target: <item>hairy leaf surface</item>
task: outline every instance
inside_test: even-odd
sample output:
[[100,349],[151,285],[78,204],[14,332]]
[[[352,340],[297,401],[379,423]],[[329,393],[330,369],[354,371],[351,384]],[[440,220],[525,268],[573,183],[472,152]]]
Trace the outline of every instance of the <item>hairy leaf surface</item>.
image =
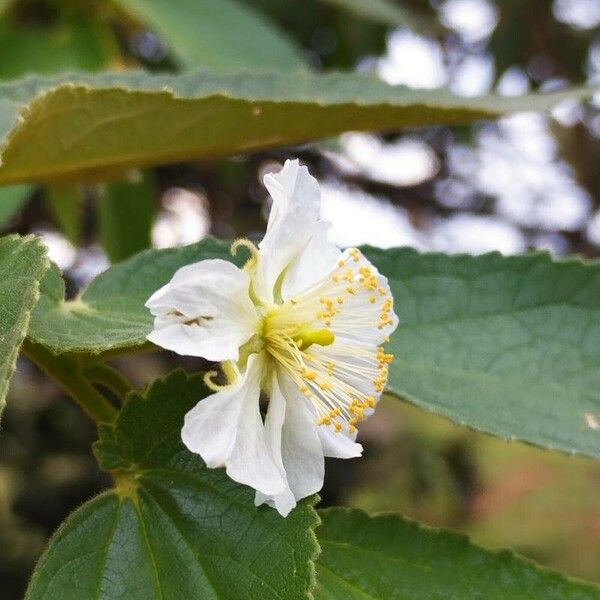
[[586,87],[552,93],[510,97],[488,96],[477,98],[457,97],[444,90],[415,90],[390,86],[372,77],[358,74],[338,74],[318,75],[305,72],[247,72],[234,74],[193,73],[177,75],[154,75],[139,73],[90,75],[76,74],[52,78],[33,78],[0,86],[0,184],[28,181],[103,179],[132,167],[228,155],[325,138],[349,130],[373,131],[445,123],[462,123],[525,110],[546,110],[564,99],[585,99],[598,92],[599,87]]
[[320,511],[323,524],[316,530],[323,551],[317,562],[317,586],[315,600],[364,600],[371,598],[396,600],[600,600],[600,589],[592,585],[570,580],[558,573],[538,567],[532,562],[507,551],[488,551],[471,544],[465,536],[448,531],[431,529],[393,515],[370,517],[362,511],[333,508]]
[[19,350],[26,333],[31,313],[39,294],[39,283],[47,267],[46,251],[39,239],[32,236],[22,237],[11,235],[0,239],[0,413],[3,409],[10,380],[14,371]]
[[199,377],[189,378],[179,370],[161,381],[155,382],[144,396],[133,394],[114,425],[102,425],[95,451],[102,467],[116,473],[117,489],[98,496],[73,513],[54,535],[34,574],[26,596],[27,600],[90,600],[102,598],[126,598],[130,600],[156,600],[185,598],[257,600],[306,598],[314,583],[313,562],[319,549],[313,531],[318,519],[310,500],[305,501],[285,519],[268,507],[254,507],[253,490],[235,483],[220,469],[207,469],[201,459],[186,450],[179,439],[184,414],[207,393]]

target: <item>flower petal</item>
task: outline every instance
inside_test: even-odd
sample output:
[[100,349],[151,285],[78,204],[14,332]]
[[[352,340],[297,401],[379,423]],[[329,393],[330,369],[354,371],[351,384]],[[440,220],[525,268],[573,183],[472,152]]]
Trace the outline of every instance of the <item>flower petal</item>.
[[[273,458],[284,478],[286,476],[282,458],[281,446],[282,434],[286,411],[286,400],[277,388],[278,393],[272,394],[270,399],[265,421],[266,438]],[[286,486],[283,492],[273,496],[266,495],[258,491],[255,496],[255,505],[258,506],[265,503],[277,509],[282,516],[287,516],[292,509],[296,506],[296,500],[287,482],[286,477]],[[273,379],[277,380],[274,374]]]
[[[356,274],[361,269],[369,269],[376,283],[376,289],[369,291],[362,287],[356,275],[351,284],[358,292],[345,296],[343,311],[340,317],[332,319],[332,329],[337,337],[377,346],[384,342],[395,330],[398,324],[398,318],[391,306],[388,315],[392,323],[388,323],[380,329],[378,325],[378,317],[380,313],[382,299],[393,299],[388,280],[363,254],[355,249],[348,249],[343,252],[340,260],[346,265],[337,269],[338,273],[343,273],[348,267]],[[373,315],[372,319],[367,318],[357,319],[359,315]],[[375,303],[370,303],[374,299]]]
[[248,485],[265,494],[276,494],[282,492],[286,486],[285,479],[272,457],[266,441],[265,431],[260,412],[260,383],[264,368],[264,356],[253,353],[249,358],[245,373],[234,383],[223,390],[201,401],[186,415],[182,435],[182,440],[189,450],[200,455],[210,468],[225,466],[228,475],[237,482]]
[[342,432],[338,433],[327,427],[318,427],[318,433],[322,446],[324,455],[327,457],[346,459],[358,457],[362,455],[363,448],[361,444],[355,442],[352,438],[354,434],[347,434]]
[[257,330],[258,316],[249,296],[250,281],[248,275],[230,262],[218,259],[202,261],[183,267],[176,272],[170,282],[154,293],[146,303],[155,318],[153,331],[147,336],[151,342],[182,355],[200,356],[212,361],[237,360],[239,356],[239,349]]
[[303,251],[293,260],[286,271],[282,284],[282,297],[284,301],[307,289],[331,272],[342,254],[339,248],[327,240],[327,233],[331,223],[324,221],[320,221],[315,226],[315,232]]
[[289,485],[297,500],[317,492],[322,488],[324,475],[324,458],[322,449],[313,415],[307,400],[298,390],[296,385],[286,373],[278,372],[279,390],[286,402],[286,416],[282,433],[282,457]]
[[[280,437],[280,446],[272,446],[273,455],[277,457],[285,471],[288,487],[284,492],[267,497],[257,495],[256,503],[265,502],[275,508],[285,517],[299,500],[317,492],[322,488],[324,476],[324,455],[312,412],[304,398],[288,375],[280,370],[272,379],[272,388],[269,407],[269,412],[273,411],[277,414],[271,418],[275,431],[270,438],[275,445]],[[277,427],[282,423],[281,434],[277,436]],[[283,406],[285,414],[283,422],[281,416]]]
[[254,396],[258,396],[261,391],[246,385],[248,370],[245,376],[237,382],[214,394],[205,398],[186,414],[181,434],[182,440],[186,447],[192,452],[200,455],[209,468],[224,467],[230,455],[236,440],[239,419],[244,402],[254,402]]
[[274,298],[273,290],[280,276],[290,264],[304,249],[313,235],[319,219],[320,201],[320,193],[318,183],[309,173],[307,168],[300,165],[298,160],[287,160],[279,173],[265,175],[264,183],[272,197],[273,201],[265,236],[259,245],[261,255],[255,276],[254,290],[263,301],[270,303]]

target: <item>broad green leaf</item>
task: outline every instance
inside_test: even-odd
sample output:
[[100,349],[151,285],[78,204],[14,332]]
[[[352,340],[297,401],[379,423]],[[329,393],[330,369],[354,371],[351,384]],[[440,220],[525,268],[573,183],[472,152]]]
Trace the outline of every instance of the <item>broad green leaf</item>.
[[393,515],[370,517],[361,510],[327,509],[319,512],[323,522],[316,532],[323,551],[317,562],[317,587],[314,600],[364,600],[368,599],[409,600],[600,600],[600,587],[568,579],[560,573],[540,568],[532,562],[507,551],[488,551],[471,544],[465,536],[453,532],[431,529]]
[[33,186],[26,184],[0,187],[0,228],[6,228],[17,214],[28,202],[33,192]]
[[[389,279],[401,324],[389,344],[396,358],[390,369],[389,390],[416,404],[465,425],[509,439],[516,438],[541,446],[600,457],[600,321],[600,264],[576,260],[556,261],[544,253],[510,258],[495,254],[476,257],[421,254],[409,249],[381,250],[366,248],[365,253]],[[75,351],[100,352],[141,346],[153,322],[143,304],[150,294],[164,284],[179,266],[212,256],[228,257],[226,244],[208,240],[185,248],[148,251],[103,273],[76,302],[62,302],[62,287],[56,270],[49,273],[30,327],[30,338],[59,352]]]
[[290,69],[304,68],[305,63],[301,58],[300,52],[291,41],[262,15],[257,12],[247,3],[234,0],[172,0],[168,2],[161,0],[116,0],[117,4],[154,30],[172,49],[178,62],[184,67],[194,69],[202,67],[215,71],[236,71],[242,68],[257,69],[273,68]]
[[9,18],[1,18],[0,23],[0,78],[7,79],[19,77],[29,73],[50,74],[72,70],[98,71],[117,62],[118,46],[109,26],[95,19],[81,18],[66,19],[48,27],[21,23]]
[[0,184],[25,181],[75,180],[98,178],[133,167],[193,159],[228,155],[329,137],[347,130],[393,130],[409,126],[466,122],[524,110],[546,110],[565,98],[584,99],[599,91],[600,87],[584,87],[552,93],[510,97],[459,98],[443,90],[415,90],[390,86],[370,76],[355,74],[318,75],[307,73],[268,73],[152,75],[144,73],[63,76],[52,79],[35,78],[0,86],[0,143],[4,146],[1,155]]
[[405,6],[406,2],[398,3],[391,0],[319,0],[322,2],[338,6],[360,18],[386,25],[407,27],[413,30],[428,32],[439,30],[440,26],[433,17],[428,18],[413,11],[409,7]]
[[97,353],[141,346],[152,327],[152,317],[143,305],[154,291],[169,281],[173,274],[180,266],[205,258],[218,258],[231,259],[229,244],[208,239],[201,243],[181,248],[162,250],[149,250],[111,268],[97,277],[76,300],[64,301],[64,284],[57,267],[53,265],[42,282],[40,299],[33,315],[29,333],[31,339],[48,347],[56,352],[74,352]]
[[254,508],[253,491],[230,480],[221,469],[206,469],[200,458],[186,451],[179,438],[184,414],[207,393],[199,377],[189,378],[179,371],[153,384],[145,396],[132,395],[114,425],[102,425],[95,452],[103,468],[116,472],[117,488],[90,501],[71,515],[55,534],[35,571],[26,596],[28,600],[77,600],[92,598],[124,598],[128,600],[199,599],[247,600],[306,598],[314,582],[313,560],[319,550],[313,530],[319,520],[309,501],[305,501],[285,519],[269,507]]
[[112,262],[117,262],[145,249],[151,246],[151,229],[157,209],[157,202],[154,181],[149,172],[139,182],[129,182],[125,181],[107,184],[103,195],[98,204],[99,226],[100,237],[102,245]]
[[14,371],[19,350],[27,330],[31,312],[39,294],[39,283],[47,267],[46,251],[39,239],[32,236],[22,237],[11,235],[0,239],[0,412],[2,411],[10,380]]
[[555,261],[546,253],[507,258],[497,253],[477,257],[419,253],[405,249],[386,251],[367,248],[367,254],[377,267],[389,277],[397,313],[402,321],[389,345],[395,357],[388,384],[390,390],[423,408],[445,416],[459,423],[509,439],[519,439],[548,448],[600,457],[600,327],[600,263],[572,260]]
[[83,200],[82,190],[78,186],[72,185],[53,185],[48,188],[46,194],[46,199],[57,226],[70,242],[76,246],[80,244],[82,224]]

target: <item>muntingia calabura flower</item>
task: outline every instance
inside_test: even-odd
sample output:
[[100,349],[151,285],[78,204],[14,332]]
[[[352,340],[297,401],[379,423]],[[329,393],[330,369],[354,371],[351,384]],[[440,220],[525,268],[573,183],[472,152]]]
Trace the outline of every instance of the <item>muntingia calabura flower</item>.
[[209,468],[224,467],[231,478],[256,490],[255,504],[267,503],[286,516],[299,500],[322,489],[325,457],[350,458],[362,455],[362,446],[355,442],[358,423],[371,414],[386,384],[390,356],[381,346],[398,325],[388,282],[356,247],[342,252],[327,240],[328,223],[320,219],[320,194],[317,182],[298,161],[287,161],[279,173],[266,175],[264,182],[273,200],[266,233],[257,249],[248,239],[234,242],[232,252],[244,246],[252,255],[243,269],[221,259],[205,260],[179,268],[169,283],[153,294],[146,304],[156,319],[148,339],[159,346],[183,354],[220,362],[229,383],[216,385],[213,371],[204,377],[213,394],[200,401],[186,416],[181,436],[189,450],[200,455]]

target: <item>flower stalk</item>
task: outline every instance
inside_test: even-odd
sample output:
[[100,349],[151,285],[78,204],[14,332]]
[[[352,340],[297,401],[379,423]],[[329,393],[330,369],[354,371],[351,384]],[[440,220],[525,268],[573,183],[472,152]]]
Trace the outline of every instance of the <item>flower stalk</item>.
[[118,412],[103,395],[98,392],[85,374],[85,367],[72,355],[55,355],[45,347],[26,340],[23,345],[23,351],[28,358],[56,381],[81,408],[97,423],[109,423],[114,421]]

